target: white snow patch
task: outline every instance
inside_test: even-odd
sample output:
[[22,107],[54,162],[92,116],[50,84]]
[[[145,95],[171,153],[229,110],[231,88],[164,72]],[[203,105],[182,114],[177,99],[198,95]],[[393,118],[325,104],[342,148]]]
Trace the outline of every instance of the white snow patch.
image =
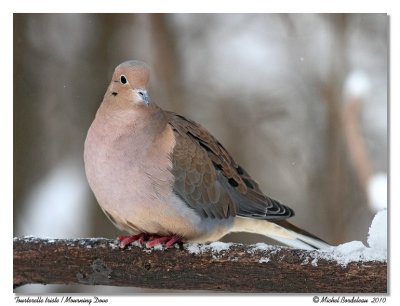
[[119,248],[119,243],[113,242],[114,243],[109,243],[109,246],[114,250]]
[[318,259],[324,259],[332,261],[336,261],[339,265],[343,266],[347,266],[349,262],[362,261],[367,261],[369,258],[365,256],[367,249],[361,241],[353,241],[351,242],[345,243],[338,246],[327,249],[323,251],[317,251],[315,254],[318,256],[311,256],[315,259],[312,262],[313,265],[317,266]]
[[214,253],[219,253],[222,251],[228,250],[233,244],[234,243],[226,243],[218,241],[208,244],[204,245],[196,244],[197,243],[190,244],[186,244],[185,247],[191,254],[197,254],[210,251]]
[[338,246],[315,251],[310,254],[310,257],[313,258],[312,265],[317,266],[319,258],[331,261],[335,261],[340,265],[345,267],[351,262],[375,261],[384,262],[387,260],[387,210],[380,211],[382,212],[377,213],[372,222],[369,232],[368,242],[369,247],[365,246],[361,241],[353,241],[342,244]]
[[368,191],[369,203],[372,210],[376,212],[381,210],[387,208],[387,186],[388,188],[387,179],[387,173],[378,173],[373,175],[370,179],[368,183]]
[[197,254],[201,253],[201,252],[200,248],[198,244],[192,243],[194,244],[189,244],[185,245],[185,247],[189,252],[189,253],[193,254]]
[[213,252],[217,252],[218,253],[222,251],[227,250],[234,244],[232,243],[225,243],[217,241],[210,244],[209,246]]
[[311,263],[312,266],[317,266],[317,264],[318,260],[315,258],[314,258]]
[[258,262],[261,263],[268,263],[270,260],[270,258],[266,257],[261,257]]
[[276,250],[276,251],[280,250],[280,247],[273,245],[269,245],[265,243],[256,243],[252,249],[251,249],[253,252],[258,251],[265,251]]
[[306,257],[301,264],[302,265],[307,265],[309,262],[310,258],[308,257]]
[[369,231],[368,240],[369,247],[383,253],[381,254],[386,256],[387,252],[387,211],[386,209],[377,213],[374,218],[370,227]]
[[[275,254],[283,248],[278,246],[273,245],[269,245],[265,243],[258,243],[254,245],[253,245],[251,249],[249,249],[248,253],[252,254],[254,257],[256,254],[256,252],[264,252],[268,251],[268,255],[272,255]],[[269,256],[265,256],[265,254],[263,254],[258,261],[260,263],[267,263],[271,260]]]
[[134,241],[129,244],[129,246],[133,246],[143,248],[143,246],[141,242],[137,240]]
[[164,248],[165,247],[161,244],[157,244],[153,246],[152,249],[155,250],[163,250]]

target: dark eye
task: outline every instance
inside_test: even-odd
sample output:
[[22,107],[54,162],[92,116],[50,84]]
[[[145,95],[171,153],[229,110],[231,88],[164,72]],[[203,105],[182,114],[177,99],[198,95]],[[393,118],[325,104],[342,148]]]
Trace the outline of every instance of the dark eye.
[[126,84],[127,82],[127,80],[125,76],[123,75],[120,76],[120,81],[122,84]]

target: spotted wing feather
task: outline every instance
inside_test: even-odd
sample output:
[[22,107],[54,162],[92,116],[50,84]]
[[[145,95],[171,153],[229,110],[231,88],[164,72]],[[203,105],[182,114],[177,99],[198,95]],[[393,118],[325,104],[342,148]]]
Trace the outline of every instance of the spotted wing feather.
[[294,215],[293,210],[274,200],[264,195],[258,185],[242,167],[236,163],[223,146],[207,131],[197,123],[171,112],[165,112],[169,123],[175,133],[176,143],[172,156],[173,168],[173,173],[175,177],[174,191],[191,207],[205,217],[221,219],[236,215],[261,219],[270,219],[274,220],[285,219]]

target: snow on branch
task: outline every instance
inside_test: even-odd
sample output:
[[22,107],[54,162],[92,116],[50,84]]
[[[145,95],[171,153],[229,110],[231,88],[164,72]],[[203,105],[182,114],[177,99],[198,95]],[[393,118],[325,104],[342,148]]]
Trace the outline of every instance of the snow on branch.
[[75,239],[43,239],[31,237],[14,238],[14,288],[26,284],[76,284],[101,285],[183,290],[207,290],[233,292],[300,293],[387,293],[387,266],[386,259],[367,252],[369,248],[361,249],[359,244],[355,250],[350,246],[317,251],[309,251],[272,246],[264,244],[246,245],[217,242],[206,245],[194,244],[186,244],[182,246],[165,250],[161,247],[149,249],[134,245],[124,249],[119,248],[116,241],[103,238]]

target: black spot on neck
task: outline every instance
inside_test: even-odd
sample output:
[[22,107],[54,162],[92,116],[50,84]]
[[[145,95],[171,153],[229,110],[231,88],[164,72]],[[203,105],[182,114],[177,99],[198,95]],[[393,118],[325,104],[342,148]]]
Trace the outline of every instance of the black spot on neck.
[[117,96],[118,93],[116,92],[112,92],[112,94],[113,96]]

